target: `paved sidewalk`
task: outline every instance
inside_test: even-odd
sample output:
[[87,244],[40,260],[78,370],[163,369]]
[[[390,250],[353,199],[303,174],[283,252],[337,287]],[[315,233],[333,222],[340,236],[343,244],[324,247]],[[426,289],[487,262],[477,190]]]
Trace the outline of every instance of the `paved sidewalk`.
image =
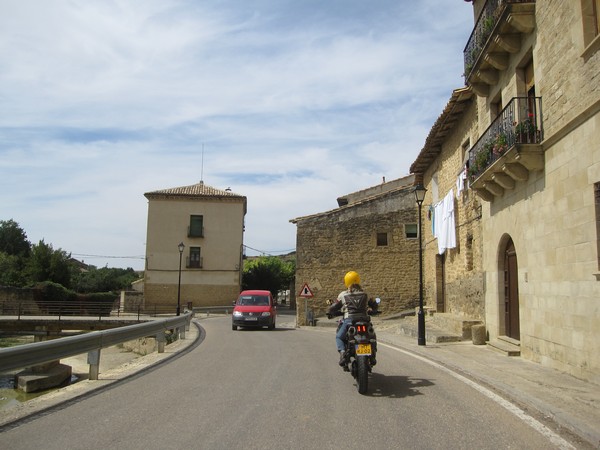
[[[578,443],[577,448],[600,449],[600,386],[595,384],[579,380],[569,375],[517,357],[509,357],[485,345],[474,345],[469,341],[442,343],[433,343],[427,342],[427,346],[418,346],[416,337],[406,335],[406,328],[417,325],[409,319],[385,320],[378,319],[374,321],[379,342],[397,347],[435,362],[480,384],[514,404],[544,424],[562,433],[566,432]],[[327,327],[334,331],[335,321],[317,321],[317,327]]]

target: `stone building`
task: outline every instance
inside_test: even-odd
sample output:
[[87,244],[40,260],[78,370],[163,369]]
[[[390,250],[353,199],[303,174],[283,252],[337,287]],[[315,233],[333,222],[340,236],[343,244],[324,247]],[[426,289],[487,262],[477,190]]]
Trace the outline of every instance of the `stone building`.
[[297,227],[297,241],[296,294],[306,283],[313,294],[312,298],[297,298],[298,324],[305,324],[307,313],[318,317],[323,316],[327,308],[326,300],[335,300],[340,291],[344,290],[343,277],[348,270],[355,270],[360,274],[362,286],[372,298],[381,297],[381,311],[386,314],[414,307],[418,301],[418,281],[417,258],[418,252],[416,204],[412,186],[414,177],[409,176],[338,198],[339,208],[321,213],[291,220]]
[[[411,167],[411,172],[416,175],[416,183],[421,183],[427,190],[422,209],[423,264],[424,304],[436,314],[430,319],[465,338],[470,338],[470,326],[474,323],[481,323],[485,320],[484,283],[482,265],[481,200],[468,188],[466,169],[470,144],[477,133],[477,113],[476,102],[470,87],[454,90],[444,110],[431,129],[423,148]],[[436,225],[448,223],[455,239],[447,239]],[[449,202],[452,210],[444,212],[443,206]]]
[[598,0],[473,0],[474,28],[464,50],[465,81],[476,95],[476,122],[469,145],[469,186],[481,199],[481,221],[483,241],[482,262],[485,292],[485,323],[491,341],[501,340],[520,349],[522,357],[591,381],[600,382],[600,131],[600,9]]
[[[247,205],[246,197],[224,190],[216,189],[201,182],[193,185],[155,191],[144,194],[148,201],[148,214],[144,289],[145,305],[147,309],[155,305],[176,305],[179,285],[179,265],[182,261],[181,276],[180,301],[182,308],[188,305],[199,306],[230,305],[239,293],[241,284],[244,222]],[[181,255],[178,247],[181,242],[184,246]]]

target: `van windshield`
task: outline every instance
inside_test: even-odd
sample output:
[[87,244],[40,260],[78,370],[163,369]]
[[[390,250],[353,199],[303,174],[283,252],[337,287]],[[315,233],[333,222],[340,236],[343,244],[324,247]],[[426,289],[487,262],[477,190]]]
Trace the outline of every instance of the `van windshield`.
[[251,295],[247,296],[241,296],[238,300],[238,304],[241,305],[265,306],[269,306],[269,297],[260,295]]

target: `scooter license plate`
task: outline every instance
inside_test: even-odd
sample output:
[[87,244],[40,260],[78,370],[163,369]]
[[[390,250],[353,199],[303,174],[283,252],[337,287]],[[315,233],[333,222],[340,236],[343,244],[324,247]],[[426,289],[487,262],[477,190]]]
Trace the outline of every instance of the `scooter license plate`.
[[371,344],[357,344],[355,348],[356,355],[370,356],[371,354]]

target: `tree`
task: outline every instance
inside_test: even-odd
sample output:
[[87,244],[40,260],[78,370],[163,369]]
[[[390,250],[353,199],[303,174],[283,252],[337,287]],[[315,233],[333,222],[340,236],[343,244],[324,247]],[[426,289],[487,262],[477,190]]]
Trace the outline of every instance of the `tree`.
[[23,272],[24,258],[6,253],[0,251],[0,286],[23,287],[26,283],[26,279]]
[[70,260],[71,256],[66,252],[60,249],[54,250],[51,244],[46,244],[42,239],[37,245],[33,245],[26,269],[29,281],[33,283],[48,281],[60,284],[66,288],[71,288],[71,277],[74,267]]
[[254,259],[246,260],[242,277],[242,287],[244,290],[255,289],[262,289],[269,290],[275,297],[280,290],[287,289],[294,276],[295,270],[295,263],[289,260],[285,261],[278,257],[270,256],[268,257],[261,257]]
[[0,221],[0,286],[8,286],[21,287],[25,285],[27,281],[23,270],[30,253],[31,246],[23,229],[13,219]]
[[11,220],[0,220],[0,251],[10,255],[25,257],[29,256],[31,248],[31,245],[24,230],[14,220],[10,219]]
[[76,274],[73,279],[73,285],[77,292],[84,293],[117,291],[129,289],[131,284],[135,281],[139,279],[139,275],[131,268],[124,269],[118,268],[98,268],[91,266],[87,271]]

